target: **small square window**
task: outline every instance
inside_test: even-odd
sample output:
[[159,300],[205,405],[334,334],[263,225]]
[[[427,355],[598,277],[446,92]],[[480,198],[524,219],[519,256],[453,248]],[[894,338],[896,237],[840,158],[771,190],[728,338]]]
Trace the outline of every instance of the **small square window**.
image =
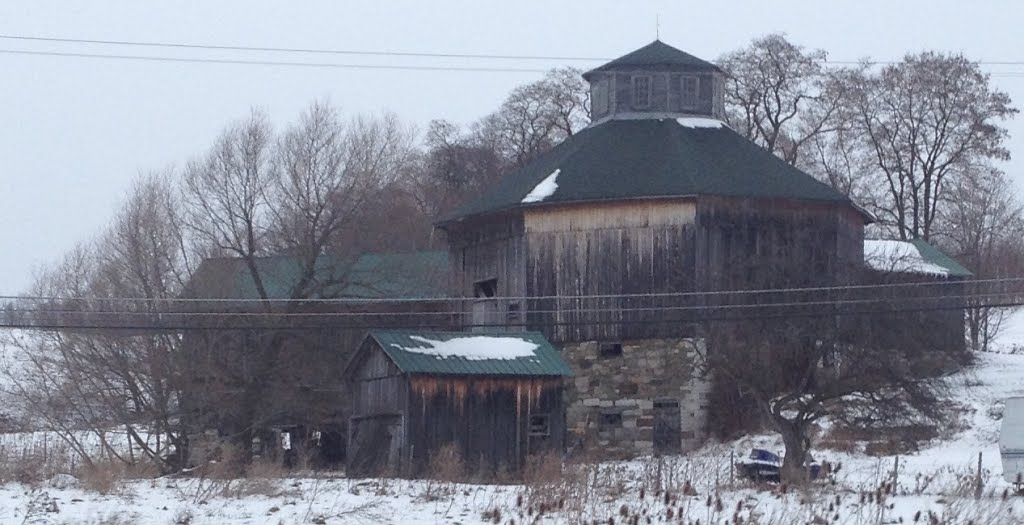
[[609,430],[622,427],[622,414],[619,412],[602,412],[599,416],[599,430]]
[[497,278],[475,282],[474,287],[474,296],[478,298],[491,298],[496,296],[497,292]]
[[697,109],[699,102],[699,78],[695,76],[683,76],[681,79],[681,104],[683,109]]
[[621,357],[623,354],[622,343],[601,343],[599,349],[599,355],[603,358],[608,358]]
[[520,303],[516,302],[511,302],[507,304],[506,317],[508,322],[517,322],[522,321],[522,312]]
[[651,77],[646,75],[642,75],[633,77],[633,100],[635,108],[646,108],[650,105],[651,93]]
[[545,437],[550,435],[550,416],[547,414],[536,414],[530,416],[528,435],[538,437]]

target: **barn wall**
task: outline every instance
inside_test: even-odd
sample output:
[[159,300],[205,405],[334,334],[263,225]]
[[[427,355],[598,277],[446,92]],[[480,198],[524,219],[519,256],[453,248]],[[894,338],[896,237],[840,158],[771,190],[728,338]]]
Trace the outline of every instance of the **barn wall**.
[[[594,341],[566,344],[562,353],[576,374],[565,390],[566,419],[570,434],[569,447],[605,457],[630,457],[654,452],[669,453],[685,452],[699,446],[705,435],[705,420],[709,409],[708,400],[709,382],[697,369],[697,356],[693,345],[704,344],[694,339],[651,339],[621,342],[621,354],[609,356],[605,342]],[[674,417],[676,421],[668,421],[666,417]]]
[[400,413],[405,411],[408,398],[406,378],[390,359],[372,343],[366,342],[367,346],[358,358],[360,362],[350,371],[352,417],[360,417],[373,414]]
[[[673,305],[678,298],[642,298],[604,297],[581,299],[553,299],[554,296],[587,296],[607,294],[639,294],[693,291],[694,235],[695,204],[684,200],[651,200],[541,208],[526,211],[524,220],[529,253],[526,262],[526,291],[529,296],[545,298],[531,300],[527,310],[528,326],[541,330],[554,342],[653,337],[679,331],[674,322],[683,312],[661,309]],[[623,308],[635,309],[624,313]]]
[[[509,326],[514,330],[522,327],[518,323],[522,311],[526,306],[522,300],[506,300],[501,298],[525,296],[525,247],[522,216],[517,213],[498,216],[476,221],[471,226],[453,226],[448,229],[451,292],[453,297],[467,298],[461,309],[466,313],[461,321],[463,326],[469,328],[477,327],[493,330]],[[477,297],[475,287],[476,283],[497,279],[497,288],[494,298]]]
[[[429,468],[432,457],[445,445],[454,444],[468,470],[493,473],[502,469],[517,470],[529,455],[563,451],[565,431],[561,379],[480,377],[451,378],[434,376],[416,376],[410,382],[410,402],[407,434],[412,473],[423,472]],[[530,424],[533,415],[547,415],[548,436],[531,435]]]
[[351,399],[351,416],[349,420],[347,470],[355,475],[399,474],[404,456],[403,451],[407,441],[406,427],[409,395],[407,378],[379,347],[374,341],[366,340],[347,372],[347,384]]
[[697,279],[706,290],[733,290],[754,288],[827,285],[852,279],[863,262],[863,221],[847,204],[774,200],[734,199],[703,197],[698,203],[697,222],[698,236]]
[[[897,348],[912,356],[934,354],[937,366],[942,366],[944,360],[966,356],[967,348],[964,327],[964,296],[966,283],[962,279],[901,272],[885,272],[866,269],[864,279],[865,284],[889,284],[942,283],[942,287],[922,286],[902,286],[885,290],[872,290],[873,298],[892,302],[880,308],[881,312],[870,315],[858,316],[847,324],[850,328],[845,335],[850,343]],[[917,311],[891,312],[887,308],[906,308],[914,306],[928,309]],[[937,372],[948,372],[940,368]]]

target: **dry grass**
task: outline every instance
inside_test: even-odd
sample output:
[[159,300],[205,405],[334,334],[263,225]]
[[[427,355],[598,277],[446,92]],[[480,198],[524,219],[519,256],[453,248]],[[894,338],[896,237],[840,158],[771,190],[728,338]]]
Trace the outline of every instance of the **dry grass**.
[[457,446],[453,443],[448,443],[437,450],[431,457],[429,465],[429,474],[431,478],[440,481],[452,483],[457,482],[464,481],[467,475],[467,471],[465,463]]

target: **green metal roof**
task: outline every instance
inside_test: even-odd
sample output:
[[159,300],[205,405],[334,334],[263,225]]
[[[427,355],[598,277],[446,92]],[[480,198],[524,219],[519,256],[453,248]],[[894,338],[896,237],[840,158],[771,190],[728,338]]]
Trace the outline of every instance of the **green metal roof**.
[[368,337],[374,339],[402,372],[413,374],[529,376],[571,376],[572,372],[557,350],[538,332],[463,332],[388,330],[370,330]]
[[[854,206],[848,197],[785,162],[726,126],[704,127],[686,119],[657,119],[610,120],[587,128],[569,138],[532,162],[502,179],[494,188],[458,209],[441,223],[469,216],[520,207],[561,203],[660,197],[683,197],[703,195],[750,198],[777,198],[835,202]],[[524,196],[557,170],[557,190],[539,202],[523,204]]]
[[583,78],[588,78],[593,72],[623,69],[661,69],[670,68],[682,71],[691,70],[699,70],[720,71],[719,67],[709,62],[689,54],[657,40],[654,42],[585,73]]
[[[437,298],[446,296],[447,251],[425,251],[404,253],[366,254],[354,259],[334,256],[321,256],[316,263],[316,273],[321,282],[336,281],[337,285],[325,286],[317,298],[388,298],[392,297]],[[211,258],[203,261],[186,287],[185,297],[220,299],[260,299],[256,285],[249,270],[241,258]],[[289,299],[302,271],[300,259],[292,256],[259,257],[256,264],[269,299]]]
[[973,273],[954,259],[948,256],[937,248],[922,239],[917,239],[910,241],[917,249],[923,259],[928,262],[944,268],[948,271],[948,276],[959,277],[972,277]]

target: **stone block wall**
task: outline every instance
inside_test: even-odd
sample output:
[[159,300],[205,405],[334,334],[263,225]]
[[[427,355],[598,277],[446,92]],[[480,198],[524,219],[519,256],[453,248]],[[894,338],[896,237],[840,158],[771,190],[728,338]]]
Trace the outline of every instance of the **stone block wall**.
[[[628,341],[590,341],[563,345],[562,353],[576,374],[567,383],[565,391],[566,416],[570,448],[581,448],[604,457],[631,457],[659,452],[684,452],[697,447],[703,442],[711,381],[698,371],[695,344],[703,345],[703,340],[685,339],[645,339]],[[674,417],[665,420],[667,414],[673,414],[677,405],[679,412],[678,432],[669,432],[669,448],[662,437],[656,450],[655,426],[663,437],[665,424],[672,425]],[[680,444],[672,443],[677,433]]]

